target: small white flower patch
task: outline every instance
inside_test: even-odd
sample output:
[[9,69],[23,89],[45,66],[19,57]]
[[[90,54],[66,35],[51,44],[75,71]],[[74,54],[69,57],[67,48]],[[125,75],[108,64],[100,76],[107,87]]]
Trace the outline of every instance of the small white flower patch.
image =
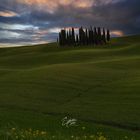
[[66,126],[68,129],[70,127],[77,126],[76,122],[77,124],[77,119],[65,117],[61,120],[62,122],[62,126]]

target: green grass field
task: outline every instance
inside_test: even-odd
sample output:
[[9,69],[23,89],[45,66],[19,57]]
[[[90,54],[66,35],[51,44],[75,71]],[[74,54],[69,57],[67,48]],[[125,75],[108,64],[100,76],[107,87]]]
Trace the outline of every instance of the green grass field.
[[[98,132],[102,132],[108,139],[115,140],[120,140],[127,136],[129,138],[140,139],[140,36],[129,36],[131,37],[115,38],[108,44],[104,46],[72,47],[60,47],[55,43],[44,45],[14,48],[1,48],[0,51],[0,130],[4,132],[6,126],[17,127],[20,129],[26,129],[31,128],[35,130],[43,130],[47,131],[48,135],[61,135],[65,139],[72,135],[77,136],[96,134]],[[73,128],[66,128],[61,126],[61,119],[67,116],[78,119],[78,126]],[[87,128],[84,130],[80,129],[83,127]]]

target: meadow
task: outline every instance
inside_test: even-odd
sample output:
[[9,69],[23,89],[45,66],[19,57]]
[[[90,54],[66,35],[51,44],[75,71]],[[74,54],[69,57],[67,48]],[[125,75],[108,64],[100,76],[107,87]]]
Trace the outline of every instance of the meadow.
[[[0,51],[0,140],[13,140],[17,139],[22,140],[26,139],[31,140],[44,140],[55,139],[59,140],[80,139],[109,140],[121,140],[125,139],[132,140],[140,140],[140,35],[133,36],[118,38],[113,38],[110,43],[102,46],[94,46],[60,47],[57,43],[53,43],[41,45],[7,48],[1,48]],[[61,119],[66,116],[77,119],[77,125],[69,128],[61,125]],[[22,138],[19,136],[29,134],[31,136]],[[36,137],[32,137],[34,133],[38,133]],[[15,135],[10,131],[16,131]]]

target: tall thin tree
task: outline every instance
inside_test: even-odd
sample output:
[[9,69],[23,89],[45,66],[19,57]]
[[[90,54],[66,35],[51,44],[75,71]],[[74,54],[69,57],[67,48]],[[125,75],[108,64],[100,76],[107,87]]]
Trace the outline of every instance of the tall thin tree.
[[110,41],[110,31],[111,30],[107,29],[107,41]]
[[105,44],[106,42],[106,36],[105,29],[103,27],[103,31],[102,40]]

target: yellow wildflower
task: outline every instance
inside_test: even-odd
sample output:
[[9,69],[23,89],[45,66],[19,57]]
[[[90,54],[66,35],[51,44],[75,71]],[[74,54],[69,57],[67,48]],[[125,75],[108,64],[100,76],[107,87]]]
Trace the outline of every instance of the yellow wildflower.
[[87,128],[83,127],[82,126],[82,130],[85,130]]
[[46,135],[46,133],[47,132],[43,131],[42,130],[41,135]]
[[10,130],[14,131],[17,129],[15,128],[13,128]]

